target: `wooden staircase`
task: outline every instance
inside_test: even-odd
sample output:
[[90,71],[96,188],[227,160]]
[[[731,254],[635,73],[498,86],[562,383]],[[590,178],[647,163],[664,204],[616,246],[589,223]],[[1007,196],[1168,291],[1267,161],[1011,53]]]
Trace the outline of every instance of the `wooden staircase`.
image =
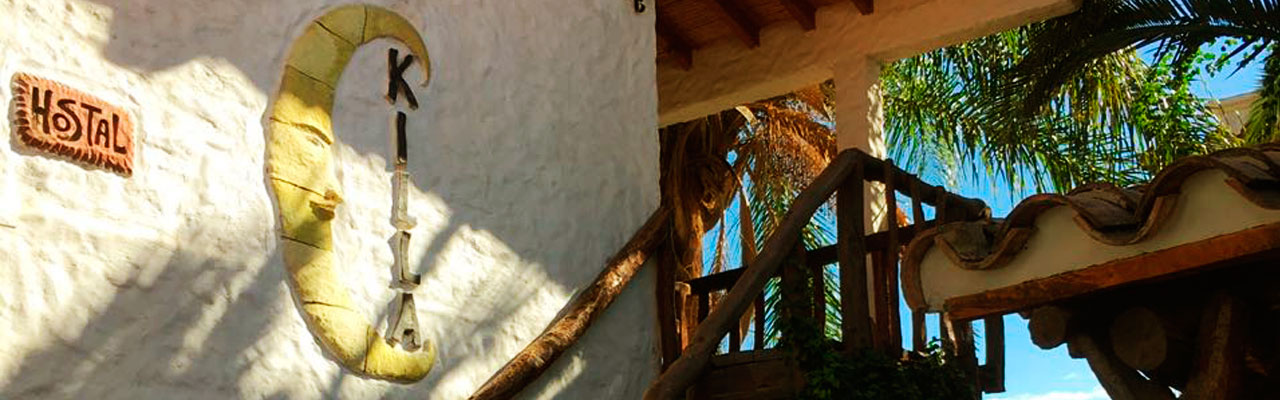
[[[826,316],[823,280],[815,279],[813,288],[804,294],[790,289],[805,277],[803,269],[819,273],[832,264],[838,264],[842,342],[834,350],[848,353],[871,348],[900,356],[903,347],[900,333],[898,257],[902,248],[920,231],[942,222],[988,218],[990,211],[983,202],[954,195],[937,186],[931,186],[886,161],[856,150],[845,150],[793,201],[790,209],[758,256],[744,267],[682,282],[660,278],[659,284],[676,285],[674,299],[659,299],[659,304],[673,304],[659,310],[660,315],[665,371],[647,390],[644,399],[790,399],[803,388],[802,370],[786,352],[769,347],[764,337],[766,315],[776,312],[793,312],[809,315],[824,324]],[[913,225],[890,223],[884,231],[866,234],[863,207],[868,182],[882,184],[888,216],[897,216],[899,192],[910,199]],[[1002,357],[988,357],[987,365],[977,366],[969,325],[950,324],[944,317],[944,338],[963,360],[969,360],[976,379],[981,368],[988,390],[1003,386]],[[799,237],[820,206],[835,195],[837,204],[855,205],[837,208],[837,244],[823,248],[805,249]],[[766,310],[763,290],[772,279],[779,279],[785,304],[800,304],[799,309]],[[923,311],[911,313],[913,349],[922,349],[926,339]],[[752,348],[743,350],[743,315],[750,313],[753,327]],[[934,207],[936,219],[925,221],[924,204]],[[725,340],[727,351],[717,354]],[[987,321],[990,329],[999,321]]]

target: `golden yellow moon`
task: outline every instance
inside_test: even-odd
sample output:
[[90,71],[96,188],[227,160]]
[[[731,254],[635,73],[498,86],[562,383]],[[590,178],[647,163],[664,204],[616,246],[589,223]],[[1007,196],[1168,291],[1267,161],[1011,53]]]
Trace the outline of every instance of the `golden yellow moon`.
[[332,146],[334,139],[331,117],[337,83],[357,47],[378,38],[390,38],[400,41],[420,60],[424,73],[424,86],[429,80],[429,61],[424,43],[412,24],[394,12],[372,5],[348,5],[331,10],[310,23],[290,48],[280,87],[271,107],[267,137],[267,172],[279,212],[284,262],[309,327],[327,353],[348,369],[369,377],[398,382],[414,382],[426,377],[435,362],[436,348],[430,339],[417,351],[406,351],[388,344],[355,306],[347,289],[334,271],[333,245],[330,222],[341,199],[339,186],[332,172]]

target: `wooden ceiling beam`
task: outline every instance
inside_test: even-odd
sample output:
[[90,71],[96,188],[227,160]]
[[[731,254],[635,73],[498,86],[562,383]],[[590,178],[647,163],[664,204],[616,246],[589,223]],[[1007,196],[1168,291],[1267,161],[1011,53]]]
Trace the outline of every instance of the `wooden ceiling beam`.
[[816,8],[807,0],[778,0],[781,4],[794,19],[806,30],[812,30],[816,28],[815,16]]
[[728,27],[750,48],[756,48],[759,44],[759,27],[754,24],[748,17],[743,9],[737,4],[737,0],[710,0],[709,2],[713,7],[718,9],[723,16],[724,14]]
[[852,0],[855,6],[858,10],[860,14],[865,15],[869,15],[874,11],[874,7],[873,0]]
[[665,42],[669,55],[685,70],[689,70],[692,66],[692,48],[684,37],[676,30],[666,23],[660,14],[656,19],[656,23],[655,27],[658,37]]

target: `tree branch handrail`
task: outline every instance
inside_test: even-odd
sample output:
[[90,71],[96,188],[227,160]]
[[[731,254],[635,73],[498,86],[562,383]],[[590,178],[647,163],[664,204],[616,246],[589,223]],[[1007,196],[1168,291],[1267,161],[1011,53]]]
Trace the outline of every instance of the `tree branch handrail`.
[[691,341],[681,356],[645,391],[644,399],[649,400],[678,398],[707,365],[718,345],[719,340],[747,309],[756,295],[763,289],[767,280],[776,274],[785,257],[794,251],[793,247],[802,231],[818,208],[827,201],[863,157],[871,157],[857,150],[847,150],[840,153],[816,179],[793,202],[791,208],[771,236],[753,263],[747,266],[743,275],[719,304],[697,328]]
[[[911,188],[909,196],[915,201],[933,206],[938,210],[938,217],[951,213],[951,219],[975,219],[989,216],[991,210],[981,201],[950,194],[942,187],[929,185],[891,163],[855,149],[840,152],[820,175],[796,197],[787,213],[755,259],[741,268],[686,281],[692,294],[706,300],[709,293],[728,289],[728,293],[700,321],[683,353],[647,389],[644,396],[646,400],[679,398],[709,364],[721,340],[757,300],[768,280],[779,275],[784,259],[795,254],[795,244],[817,210],[839,190],[863,191],[862,181],[886,183],[886,188]],[[913,225],[891,233],[887,231],[867,235],[857,234],[857,242],[864,245],[865,250],[887,250],[892,246],[910,241],[918,229]],[[804,252],[808,268],[830,264],[838,260],[837,244]],[[850,179],[857,180],[859,184],[848,187]],[[895,198],[887,193],[885,198]]]

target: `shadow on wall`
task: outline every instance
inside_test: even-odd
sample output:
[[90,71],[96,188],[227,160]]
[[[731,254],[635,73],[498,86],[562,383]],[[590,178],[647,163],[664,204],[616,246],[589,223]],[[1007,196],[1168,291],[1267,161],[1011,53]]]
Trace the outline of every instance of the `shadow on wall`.
[[[147,393],[194,398],[218,396],[239,390],[246,372],[262,353],[295,351],[291,349],[259,348],[259,342],[286,313],[301,326],[299,307],[280,298],[290,294],[278,250],[269,256],[266,266],[235,265],[215,256],[176,250],[149,287],[126,285],[94,315],[81,333],[63,333],[55,344],[28,354],[0,392],[0,398],[64,397],[68,398],[129,397]],[[417,129],[411,133],[413,173],[419,191],[438,197],[448,207],[448,219],[417,264],[425,276],[444,268],[461,268],[486,273],[489,265],[440,265],[438,255],[461,229],[486,232],[514,252],[522,264],[541,267],[543,271],[511,272],[513,277],[540,275],[564,294],[582,287],[597,274],[605,258],[624,242],[630,231],[619,231],[583,244],[564,239],[590,237],[594,226],[638,225],[641,220],[616,222],[628,215],[599,208],[602,199],[579,186],[558,192],[564,182],[596,175],[615,180],[619,171],[597,172],[601,165],[574,165],[582,158],[559,158],[538,142],[546,138],[521,136],[516,132],[479,132],[456,129]],[[274,94],[282,73],[282,61],[299,27],[328,7],[345,2],[269,2],[254,0],[89,0],[112,9],[109,37],[101,51],[108,60],[145,76],[199,59],[221,59],[235,66],[268,98]],[[419,319],[429,336],[441,342],[441,360],[423,384],[385,387],[388,392],[405,394],[448,378],[460,364],[449,361],[493,346],[494,337],[477,339],[483,334],[510,334],[521,305],[545,289],[514,279],[475,286],[480,292],[441,294],[419,289],[418,305],[437,304],[436,309],[466,305],[466,298],[500,298],[486,315],[467,315],[466,324],[450,324],[448,312],[423,312]],[[423,107],[410,115],[412,123],[463,117],[462,125],[484,126],[485,114],[459,117],[439,108],[442,81],[450,74],[438,68],[430,91],[414,86]],[[248,282],[240,292],[192,293],[191,281],[229,282],[246,278]],[[355,140],[348,144],[359,153],[382,156],[388,151],[380,132],[367,141]],[[446,83],[451,96],[485,95],[490,83]],[[336,396],[347,374],[314,377],[331,386],[315,390]],[[250,132],[200,132],[209,135],[264,134],[264,119],[246,122]],[[616,201],[635,192],[609,193],[605,204],[633,206],[644,201]],[[315,343],[310,333],[300,329],[295,335],[299,353]],[[198,241],[203,232],[201,226],[187,226],[175,234]],[[390,7],[418,9],[440,7],[402,0],[391,2]],[[183,340],[201,340],[200,351],[185,354]],[[225,310],[214,310],[209,296],[225,296]],[[423,37],[432,51],[438,38],[424,28]],[[267,196],[266,182],[244,182]],[[199,92],[187,97],[162,100],[201,102]],[[241,393],[247,395],[285,398],[290,394]],[[603,361],[606,355],[580,355],[588,361]],[[147,132],[152,139],[180,132]],[[446,59],[450,54],[432,52],[433,60]],[[472,340],[470,344],[450,344],[449,340]],[[505,145],[485,141],[504,137]],[[196,193],[219,188],[189,188]],[[261,232],[247,232],[244,237],[259,237]],[[50,371],[63,371],[71,382]],[[513,148],[524,151],[513,159]]]

